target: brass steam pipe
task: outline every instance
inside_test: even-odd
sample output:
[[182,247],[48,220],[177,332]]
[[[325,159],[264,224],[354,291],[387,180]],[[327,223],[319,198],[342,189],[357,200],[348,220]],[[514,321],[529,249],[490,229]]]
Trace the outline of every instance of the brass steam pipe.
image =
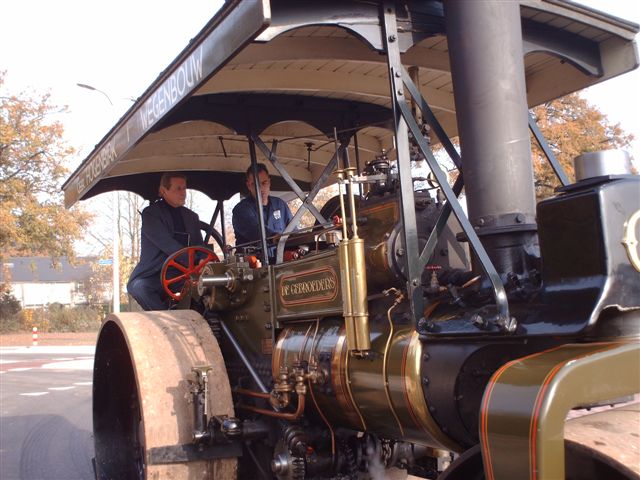
[[[337,170],[336,173],[338,180],[338,185],[340,206],[341,210],[342,218],[343,240],[348,240],[348,232],[346,222],[346,212],[342,190],[342,185],[345,181],[344,170]],[[346,192],[346,185],[345,187],[345,194]]]
[[393,310],[405,299],[403,293],[395,288],[391,288],[382,292],[386,295],[395,294],[396,298],[394,302],[387,312],[387,317],[390,330],[385,346],[383,361],[383,379],[384,389],[388,404],[391,411],[398,426],[401,436],[404,436],[404,430],[401,422],[394,407],[389,389],[388,372],[388,360],[390,347],[394,332],[394,326],[391,315]]
[[305,407],[305,396],[298,396],[298,402],[297,407],[295,412],[291,413],[283,413],[261,408],[251,406],[242,404],[237,405],[237,409],[238,408],[250,411],[255,413],[285,420],[290,421],[296,420],[301,416],[304,411]]
[[344,180],[344,170],[337,170],[336,173],[338,180],[338,193],[340,204],[342,219],[342,226],[343,236],[338,248],[342,290],[343,316],[345,320],[345,324],[347,347],[348,350],[354,350],[357,344],[355,323],[352,313],[353,309],[351,295],[349,247],[348,231],[346,221],[346,213],[345,204],[342,191],[342,187]]
[[350,189],[349,187],[349,198],[351,210],[352,223],[353,235],[352,239],[358,238],[357,227],[356,211],[355,206],[355,200],[354,187],[352,179],[353,175],[356,171],[355,167],[349,167],[345,169],[346,176],[349,178]]

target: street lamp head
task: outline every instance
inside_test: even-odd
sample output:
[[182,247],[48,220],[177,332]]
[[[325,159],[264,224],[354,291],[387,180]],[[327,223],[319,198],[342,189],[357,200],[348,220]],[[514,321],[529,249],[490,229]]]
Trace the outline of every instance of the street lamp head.
[[110,104],[113,105],[113,103],[110,98],[108,94],[103,91],[90,85],[85,84],[81,83],[77,83],[76,85],[81,88],[83,88],[101,93],[102,94],[106,97]]
[[79,87],[87,89],[94,91],[98,90],[96,88],[86,84],[80,83],[75,84]]

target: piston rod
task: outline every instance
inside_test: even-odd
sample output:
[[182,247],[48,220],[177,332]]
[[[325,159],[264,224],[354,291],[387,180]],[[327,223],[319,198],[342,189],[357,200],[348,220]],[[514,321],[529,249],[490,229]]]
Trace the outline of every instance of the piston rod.
[[233,334],[225,323],[221,321],[220,325],[223,331],[236,351],[241,360],[249,372],[251,376],[256,383],[261,392],[268,393],[269,391],[266,387],[257,373],[251,364],[248,358],[242,349],[242,348]]

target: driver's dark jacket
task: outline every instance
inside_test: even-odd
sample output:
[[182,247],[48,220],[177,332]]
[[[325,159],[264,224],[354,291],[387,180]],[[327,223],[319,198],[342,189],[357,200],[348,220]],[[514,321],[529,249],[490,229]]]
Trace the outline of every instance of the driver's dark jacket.
[[129,283],[136,278],[143,278],[154,277],[160,283],[159,273],[165,260],[172,254],[186,246],[199,246],[204,244],[200,229],[204,223],[200,221],[197,214],[185,207],[179,207],[178,209],[182,217],[185,228],[185,232],[177,232],[174,226],[172,215],[170,211],[172,207],[162,200],[158,200],[144,209],[142,213],[141,242],[141,250],[140,259],[130,276]]
[[[233,210],[232,220],[236,241],[236,245],[240,245],[260,240],[260,235],[258,215],[255,198],[248,196],[239,202]],[[269,196],[267,205],[263,207],[263,212],[265,224],[265,231],[267,238],[282,233],[287,225],[292,220],[293,216],[286,202],[277,197]],[[273,248],[274,252],[270,252],[270,257],[275,251],[275,246]]]

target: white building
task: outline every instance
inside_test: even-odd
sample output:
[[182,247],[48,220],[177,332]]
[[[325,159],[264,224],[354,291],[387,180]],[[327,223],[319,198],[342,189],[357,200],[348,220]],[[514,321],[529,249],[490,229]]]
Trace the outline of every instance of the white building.
[[70,306],[87,303],[83,291],[83,285],[92,275],[91,264],[98,261],[94,258],[78,258],[75,265],[71,265],[66,258],[57,259],[53,264],[51,257],[11,257],[4,261],[0,270],[0,283],[9,282],[11,292],[20,303],[23,308],[36,307],[54,303]]

